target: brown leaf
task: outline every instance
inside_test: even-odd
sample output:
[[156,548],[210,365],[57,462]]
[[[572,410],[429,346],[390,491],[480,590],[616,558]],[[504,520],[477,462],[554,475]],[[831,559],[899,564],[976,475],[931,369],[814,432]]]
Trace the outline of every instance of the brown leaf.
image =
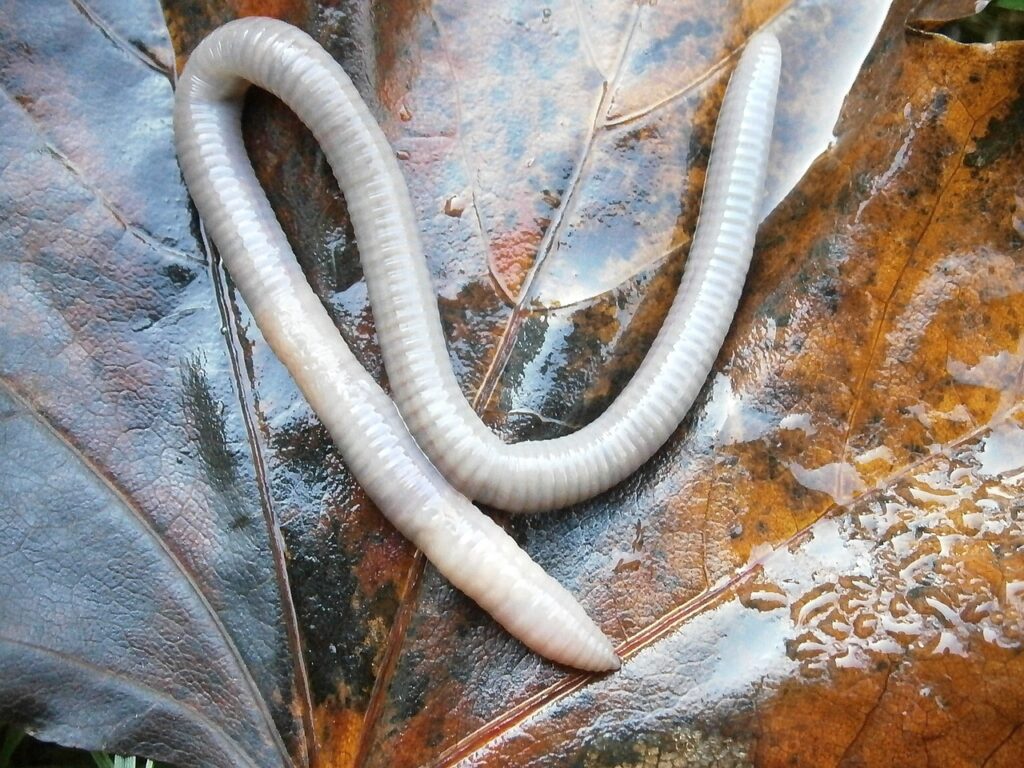
[[[805,668],[789,657],[813,646],[787,609],[830,576],[838,586],[862,572],[897,592],[915,588],[903,566],[891,577],[887,558],[827,574],[804,552],[871,499],[887,498],[901,482],[917,482],[919,453],[945,458],[974,453],[1010,420],[1020,392],[1020,282],[1015,253],[1013,159],[983,179],[970,169],[980,145],[1004,154],[1020,146],[1012,111],[1013,46],[990,58],[942,39],[913,36],[904,44],[906,6],[893,10],[857,81],[832,145],[767,224],[748,295],[701,414],[648,467],[617,491],[568,515],[517,524],[528,549],[587,601],[632,656],[625,672],[596,683],[586,678],[558,678],[527,658],[501,663],[514,651],[469,608],[462,627],[451,620],[458,606],[427,580],[387,698],[368,764],[474,763],[501,764],[599,763],[614,755],[627,762],[747,759],[774,765],[802,750],[777,734],[790,728],[807,734],[827,698],[859,690],[861,709],[846,705],[853,723],[876,702],[877,658],[853,652],[854,631],[829,626],[862,674],[857,680],[825,651],[827,674]],[[639,303],[624,287],[559,321],[559,310],[527,312],[492,405],[511,411],[525,402],[546,421],[533,434],[558,431],[557,423],[586,421],[585,398],[606,402],[635,364],[638,328],[649,338],[658,319],[633,320]],[[822,18],[822,8],[797,5],[781,17],[795,38],[787,40],[780,152],[806,157],[806,138],[788,138],[794,112],[813,113],[815,101],[803,96],[836,48],[802,44],[796,34]],[[948,744],[950,758],[997,747],[1013,726],[995,717],[977,744]],[[840,747],[816,765],[871,752],[862,734],[837,728],[829,737]],[[887,648],[881,660],[911,680],[916,674],[909,634]],[[971,378],[991,407],[961,422],[959,375]],[[795,546],[786,582],[747,583]],[[871,540],[870,530],[850,526],[833,535],[837,555]],[[1002,694],[996,688],[988,699],[960,702],[964,728]],[[985,648],[964,651],[978,680],[993,667]],[[936,658],[950,653],[932,626],[917,640]],[[778,690],[804,691],[802,705],[779,717]],[[954,628],[964,643],[987,634],[973,618]],[[953,575],[944,600],[960,611],[963,590]],[[1009,620],[1004,638],[981,643],[1019,645],[1019,626]],[[647,299],[663,309],[668,291],[646,282]],[[866,612],[882,623],[889,609],[879,596]],[[1006,369],[992,380],[981,378],[989,356]],[[956,100],[972,103],[977,119],[955,112]],[[922,421],[934,409],[953,412],[953,420]],[[911,495],[903,515],[923,515],[922,504]],[[976,464],[946,469],[958,484]],[[920,745],[906,745],[907,764],[920,763]],[[646,548],[639,554],[631,547],[639,521]],[[903,748],[890,731],[886,755]],[[983,538],[972,545],[987,551],[999,546]],[[878,731],[900,727],[891,714]],[[986,211],[1007,210],[1000,222]]]
[[[627,657],[622,672],[596,679],[554,667],[527,652],[413,554],[356,488],[324,432],[256,331],[221,269],[193,237],[183,202],[149,209],[162,193],[182,200],[165,135],[145,141],[102,129],[117,111],[69,102],[85,82],[45,98],[63,71],[59,52],[48,70],[22,46],[4,45],[3,86],[64,158],[80,197],[121,216],[64,228],[65,192],[3,200],[18,292],[4,303],[2,371],[14,417],[93,468],[84,480],[120,495],[157,529],[180,561],[190,563],[256,681],[298,756],[303,747],[282,704],[316,720],[322,765],[834,765],[1017,764],[1024,747],[1020,660],[1024,535],[1018,498],[1024,470],[1024,273],[1021,268],[1022,61],[1018,45],[961,46],[928,31],[911,3],[774,2],[525,4],[237,2],[168,0],[165,7],[179,65],[204,33],[238,14],[273,14],[311,30],[352,75],[394,142],[415,199],[456,367],[468,397],[506,435],[549,438],[590,420],[628,380],[670,302],[694,221],[717,106],[738,44],[765,23],[781,35],[786,60],[765,221],[744,301],[701,403],[669,444],[633,478],[597,500],[557,514],[507,521],[527,550],[582,599]],[[263,181],[310,278],[361,359],[382,375],[345,211],[314,142],[278,102],[256,94],[246,112],[246,137]],[[288,665],[289,602],[272,589],[274,543],[255,522],[234,530],[219,505],[226,494],[255,521],[265,514],[282,522],[314,713]],[[140,38],[154,61],[169,61],[166,42],[119,29],[123,1],[73,5],[137,69]],[[183,252],[191,279],[177,294],[156,280],[169,248]],[[158,482],[155,444],[186,461],[188,483]],[[5,136],[5,191],[13,157],[47,180],[56,172]],[[254,582],[273,614],[258,637],[248,634]],[[210,522],[192,538],[162,520],[194,520],[197,505]],[[241,551],[266,580],[239,577],[226,566]],[[169,306],[139,332],[130,323],[149,301]],[[30,627],[44,611],[27,597],[18,620]],[[24,31],[0,14],[5,41],[27,39]],[[159,154],[139,164],[121,145]],[[58,511],[29,495],[22,508]],[[81,285],[100,301],[80,306]]]

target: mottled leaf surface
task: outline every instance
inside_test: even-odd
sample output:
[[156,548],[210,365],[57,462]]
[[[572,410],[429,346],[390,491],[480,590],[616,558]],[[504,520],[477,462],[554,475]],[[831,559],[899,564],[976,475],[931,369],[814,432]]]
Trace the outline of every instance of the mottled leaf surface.
[[[5,465],[19,469],[0,486],[11,500],[0,585],[17,598],[0,604],[1,624],[109,670],[131,669],[133,688],[120,692],[83,678],[80,689],[116,702],[84,716],[52,690],[44,663],[18,656],[16,686],[38,692],[0,712],[87,747],[138,697],[160,698],[159,721],[195,723],[199,711],[260,765],[285,759],[266,726],[273,714],[294,759],[328,765],[1018,765],[1024,750],[1021,644],[1024,631],[1024,394],[1024,193],[1017,178],[1024,155],[1024,58],[1018,45],[960,46],[933,31],[975,3],[683,2],[458,3],[164,0],[164,21],[124,2],[74,2],[62,7],[67,28],[32,24],[18,4],[0,12],[4,56],[3,255],[11,291],[1,297]],[[694,413],[648,466],[601,498],[560,513],[504,521],[529,552],[578,596],[626,657],[621,673],[582,677],[531,655],[442,579],[378,516],[263,339],[196,229],[169,148],[170,70],[218,23],[260,12],[310,30],[347,69],[390,136],[413,193],[454,362],[468,399],[507,438],[557,436],[593,418],[628,380],[668,307],[693,230],[717,107],[741,43],[761,26],[780,35],[785,61],[764,221],[747,290],[731,334]],[[310,279],[362,361],[384,381],[344,203],[313,140],[279,102],[253,93],[244,126],[255,164]],[[169,614],[195,630],[149,689],[146,666]],[[56,629],[69,621],[106,632],[89,644]],[[91,546],[78,562],[63,553],[67,536]],[[195,755],[211,749],[216,738],[186,735]],[[114,590],[126,556],[135,589]],[[103,59],[81,72],[80,47]],[[266,520],[280,522],[284,545],[267,533]]]

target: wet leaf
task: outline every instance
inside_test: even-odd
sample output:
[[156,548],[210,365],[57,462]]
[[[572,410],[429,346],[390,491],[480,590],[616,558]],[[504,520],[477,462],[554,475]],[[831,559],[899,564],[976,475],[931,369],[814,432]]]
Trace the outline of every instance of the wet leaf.
[[59,4],[42,24],[30,2],[14,2],[0,10],[0,111],[3,128],[0,192],[3,294],[0,298],[0,464],[0,564],[0,720],[14,720],[36,735],[91,748],[145,753],[185,765],[272,765],[290,762],[282,737],[300,753],[302,737],[291,711],[297,692],[289,650],[289,602],[276,573],[282,555],[263,522],[269,508],[258,441],[240,404],[245,379],[221,333],[223,304],[206,254],[197,240],[171,143],[171,52],[159,7],[122,2]]
[[[786,58],[764,223],[746,296],[700,404],[666,447],[635,476],[601,498],[561,513],[505,521],[529,552],[579,596],[627,657],[622,672],[599,678],[576,675],[532,656],[444,582],[379,518],[252,323],[217,261],[198,238],[169,150],[170,48],[159,19],[124,3],[75,0],[53,28],[27,24],[27,12],[0,12],[5,137],[2,163],[6,285],[0,363],[6,414],[4,499],[16,499],[0,552],[35,564],[0,578],[18,601],[0,604],[0,635],[19,630],[142,681],[166,639],[155,619],[175,607],[200,653],[176,647],[172,668],[196,685],[153,689],[198,709],[261,765],[284,760],[258,711],[271,711],[296,760],[303,760],[302,719],[313,717],[321,765],[834,765],[1017,764],[1024,749],[1022,678],[1024,387],[1021,154],[1023,61],[1018,44],[959,45],[933,31],[976,4],[796,2],[495,4],[165,0],[177,65],[212,27],[245,13],[275,14],[311,31],[351,73],[393,142],[413,192],[454,361],[468,398],[509,438],[562,434],[596,415],[629,378],[667,308],[690,240],[717,107],[738,47],[752,30],[768,24],[781,37]],[[256,93],[246,110],[246,135],[259,173],[312,282],[371,372],[383,376],[346,212],[314,141],[276,100]],[[1,655],[20,689],[37,689],[0,714],[85,747],[110,743],[106,707],[68,708],[34,666]],[[283,583],[282,551],[263,520],[280,521],[291,583]],[[70,620],[104,642],[76,643],[59,630]],[[120,573],[137,575],[133,590],[111,592]],[[91,545],[75,559],[61,537]]]

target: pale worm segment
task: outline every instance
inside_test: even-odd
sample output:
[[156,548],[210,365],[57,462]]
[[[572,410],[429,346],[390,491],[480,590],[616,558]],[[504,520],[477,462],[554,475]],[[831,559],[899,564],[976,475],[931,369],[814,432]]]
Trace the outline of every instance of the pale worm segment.
[[[560,506],[592,496],[629,475],[665,441],[688,410],[713,363],[734,314],[751,255],[763,186],[780,60],[778,41],[766,33],[751,39],[734,75],[719,118],[699,222],[680,289],[665,325],[633,380],[603,417],[576,434],[548,441],[506,446],[482,424],[461,393],[451,369],[409,195],[391,147],[341,67],[307,34],[276,19],[250,18],[229,23],[207,37],[192,54],[178,84],[174,120],[180,166],[198,210],[228,270],[269,345],[280,358],[331,435],[357,480],[392,524],[422,550],[438,570],[535,652],[569,666],[598,671],[620,666],[611,644],[570,594],[520,550],[511,538],[469,501],[468,496],[508,509],[526,511]],[[313,132],[331,165],[348,203],[395,403],[356,361],[300,269],[248,159],[240,134],[241,99],[251,83],[279,96]]]

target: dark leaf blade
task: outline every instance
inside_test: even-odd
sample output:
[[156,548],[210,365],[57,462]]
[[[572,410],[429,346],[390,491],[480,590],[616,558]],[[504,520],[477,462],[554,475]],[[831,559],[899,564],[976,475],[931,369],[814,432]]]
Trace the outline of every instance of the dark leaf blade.
[[0,525],[0,720],[19,723],[38,736],[88,748],[140,753],[181,765],[262,766],[286,764],[283,748],[242,660],[190,573],[173,557],[144,519],[73,450],[7,391],[0,391],[0,459],[5,469],[0,491],[7,501]]
[[[6,5],[0,16],[0,122],[4,127],[0,160],[0,270],[6,287],[0,299],[0,377],[60,439],[54,450],[72,449],[128,503],[109,514],[135,513],[146,521],[214,612],[202,621],[217,621],[221,638],[209,650],[212,658],[234,657],[230,686],[252,688],[241,700],[255,715],[221,713],[221,720],[237,724],[240,743],[252,738],[260,764],[287,763],[274,722],[298,756],[306,751],[300,723],[309,708],[296,679],[289,643],[288,593],[274,565],[284,557],[266,528],[275,511],[264,503],[258,445],[247,426],[243,382],[232,362],[232,339],[225,335],[213,280],[177,168],[171,135],[172,75],[163,67],[170,51],[159,8],[83,0],[58,7],[43,25],[28,4]],[[102,527],[91,528],[80,547],[104,547]],[[65,600],[89,601],[87,580]],[[27,627],[36,619],[27,609],[16,620]],[[262,751],[269,744],[277,753],[270,762]],[[177,629],[186,636],[191,629],[186,622]],[[5,506],[12,489],[3,487]]]

